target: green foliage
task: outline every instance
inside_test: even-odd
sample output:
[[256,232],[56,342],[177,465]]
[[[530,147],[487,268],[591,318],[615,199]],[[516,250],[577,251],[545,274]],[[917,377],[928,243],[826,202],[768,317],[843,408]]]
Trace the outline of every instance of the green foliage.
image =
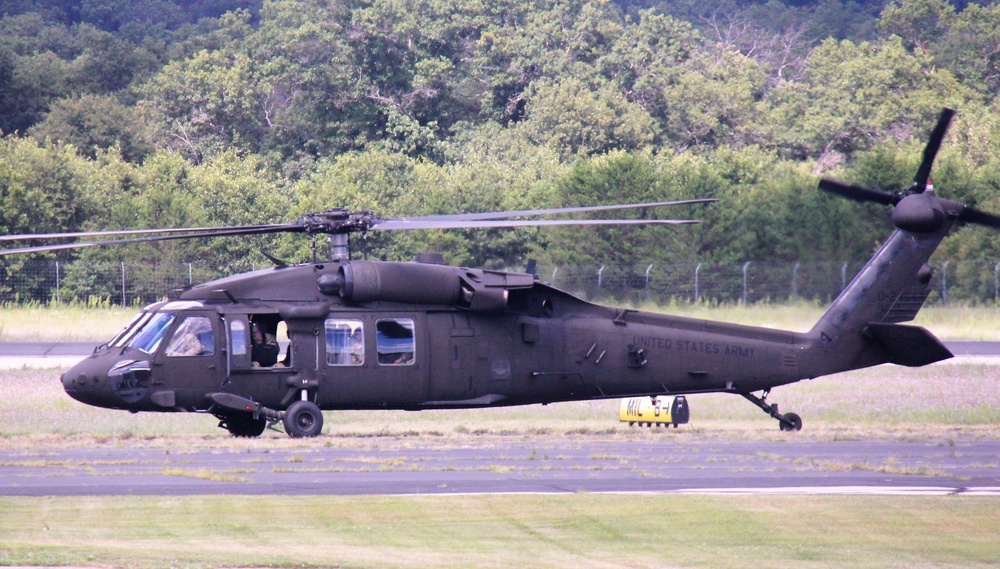
[[[564,230],[540,229],[416,232],[355,239],[356,251],[375,258],[408,259],[417,251],[441,251],[452,264],[521,268],[529,255],[548,263],[643,265],[697,260],[707,262],[851,260],[866,257],[888,230],[884,210],[826,198],[815,191],[816,175],[832,175],[888,190],[904,189],[912,178],[925,139],[942,105],[960,110],[933,174],[943,195],[996,211],[1000,141],[1000,7],[933,0],[894,0],[887,4],[832,0],[812,2],[502,0],[498,2],[369,0],[275,0],[265,4],[241,0],[90,0],[77,4],[8,2],[0,14],[0,181],[0,229],[9,232],[282,222],[328,208],[371,209],[386,217],[702,197],[719,197],[718,204],[656,212],[667,217],[703,219],[703,226]],[[95,267],[127,260],[205,263],[220,273],[265,263],[261,249],[295,262],[310,258],[309,242],[297,236],[150,245],[60,254],[61,260],[80,261],[67,280],[104,298],[114,290],[114,270]],[[963,258],[1000,254],[1000,243],[981,229],[963,228],[949,239],[941,254]]]
[[[0,235],[77,231],[89,213],[86,192],[92,178],[92,165],[76,155],[73,148],[68,146],[40,145],[34,140],[9,136],[0,138]],[[8,256],[0,260],[0,298],[6,300],[19,294],[24,298],[40,298],[45,300],[46,278],[38,277],[29,283],[23,283],[17,291],[11,289],[10,282],[21,269],[39,255],[27,256]],[[12,246],[30,246],[31,242],[13,242]]]
[[944,0],[894,0],[884,8],[878,23],[879,28],[902,39],[907,49],[925,51],[933,44],[941,40],[946,34],[955,16],[955,8]]
[[135,109],[123,104],[116,96],[84,94],[54,101],[46,118],[31,128],[29,134],[39,140],[53,140],[72,145],[82,154],[93,159],[102,150],[116,148],[127,161],[138,162],[153,150],[146,140],[137,118]]
[[595,90],[580,80],[570,78],[555,84],[543,79],[532,83],[527,93],[530,102],[526,107],[526,120],[518,125],[535,144],[551,147],[568,158],[575,156],[589,156],[615,150],[640,150],[653,140],[653,120],[638,104],[629,102],[620,92],[607,82],[597,81],[603,84]]
[[1000,91],[1000,4],[993,3],[988,5],[971,4],[954,18],[944,37],[934,51],[937,62],[954,73],[969,88],[983,93],[984,101],[992,100]]
[[228,148],[255,148],[253,142],[260,137],[260,125],[256,115],[259,96],[249,78],[251,71],[251,60],[244,54],[219,51],[202,51],[191,58],[170,64],[141,88],[140,93],[146,97],[140,109],[146,120],[154,126],[153,141],[157,147],[181,153],[197,161],[219,154]]

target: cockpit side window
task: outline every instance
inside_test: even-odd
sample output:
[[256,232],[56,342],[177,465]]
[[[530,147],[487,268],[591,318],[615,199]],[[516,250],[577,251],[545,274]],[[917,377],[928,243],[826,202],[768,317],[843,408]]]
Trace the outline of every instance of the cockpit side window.
[[189,316],[182,321],[177,328],[166,349],[166,357],[185,357],[215,355],[215,345],[212,324],[208,317],[202,316]]

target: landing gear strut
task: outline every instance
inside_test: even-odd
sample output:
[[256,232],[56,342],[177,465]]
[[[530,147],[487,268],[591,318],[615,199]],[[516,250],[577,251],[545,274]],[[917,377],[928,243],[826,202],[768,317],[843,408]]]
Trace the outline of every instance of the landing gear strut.
[[779,421],[779,426],[782,431],[799,431],[802,427],[802,419],[795,413],[789,413],[783,414],[779,413],[777,404],[767,404],[766,399],[770,391],[769,389],[764,391],[761,397],[758,397],[749,392],[741,392],[740,394],[749,401],[757,406],[770,416]]

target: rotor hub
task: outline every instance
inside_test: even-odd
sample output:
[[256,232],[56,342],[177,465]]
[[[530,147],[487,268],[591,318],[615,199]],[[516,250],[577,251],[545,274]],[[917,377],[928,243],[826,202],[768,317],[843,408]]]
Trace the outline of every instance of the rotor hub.
[[938,230],[945,225],[947,216],[940,202],[931,191],[917,194],[911,194],[901,199],[894,209],[892,215],[893,222],[898,229],[919,233],[930,233]]
[[356,232],[365,233],[383,220],[371,210],[364,210],[353,212],[343,208],[335,208],[318,213],[306,214],[301,218],[300,223],[304,228],[305,233],[312,234],[347,234]]

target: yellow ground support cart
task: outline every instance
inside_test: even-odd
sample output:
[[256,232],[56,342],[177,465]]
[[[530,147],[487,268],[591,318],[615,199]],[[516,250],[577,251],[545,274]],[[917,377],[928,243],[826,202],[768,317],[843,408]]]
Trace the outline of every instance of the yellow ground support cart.
[[685,396],[655,396],[653,397],[644,397],[624,398],[620,400],[619,415],[620,422],[628,422],[630,426],[638,425],[650,427],[663,425],[676,427],[680,424],[689,423],[689,410]]

